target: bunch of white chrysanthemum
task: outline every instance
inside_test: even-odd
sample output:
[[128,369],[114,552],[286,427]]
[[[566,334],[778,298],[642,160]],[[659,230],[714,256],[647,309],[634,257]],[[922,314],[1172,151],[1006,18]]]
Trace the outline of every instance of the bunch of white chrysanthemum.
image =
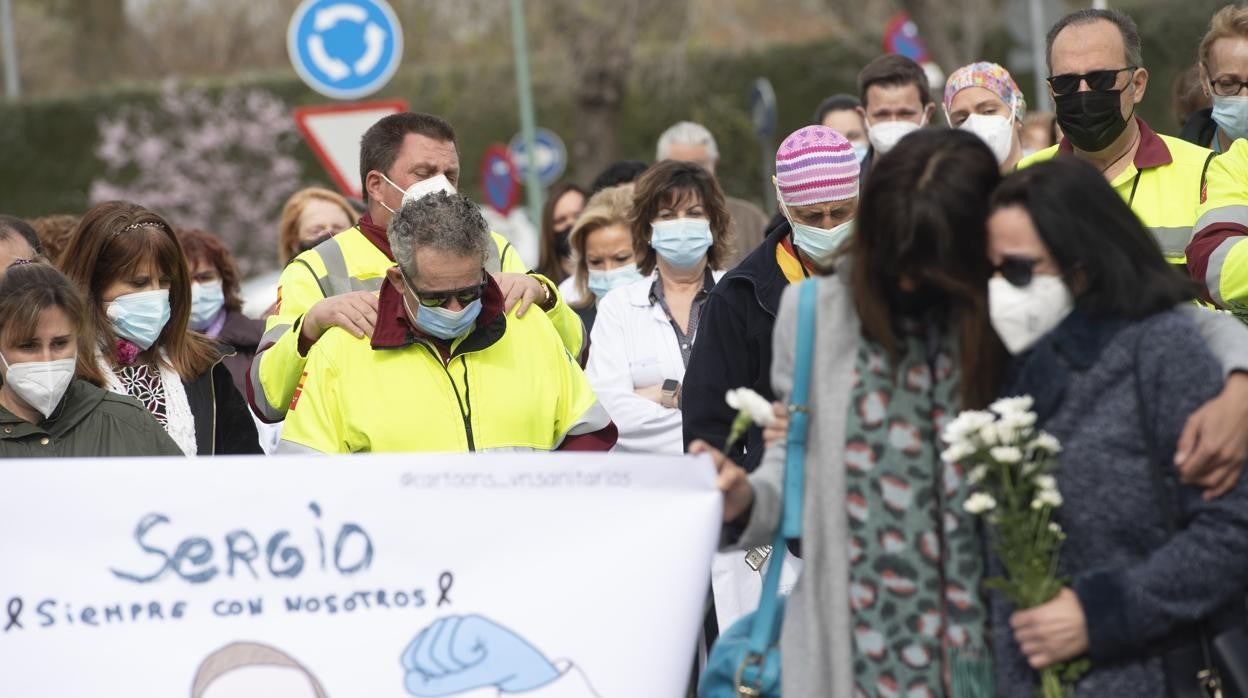
[[[970,491],[963,504],[964,511],[984,518],[994,551],[1006,571],[1005,578],[990,580],[988,586],[1005,594],[1020,609],[1038,606],[1057,596],[1063,585],[1056,572],[1061,544],[1066,536],[1057,522],[1052,520],[1054,511],[1064,503],[1054,473],[1062,446],[1055,437],[1038,429],[1031,396],[998,399],[985,411],[963,411],[945,427],[941,437],[948,446],[941,456],[944,461],[965,468]],[[1063,695],[1064,688],[1084,667],[1059,665],[1045,670],[1042,680],[1042,693],[1046,698]]]

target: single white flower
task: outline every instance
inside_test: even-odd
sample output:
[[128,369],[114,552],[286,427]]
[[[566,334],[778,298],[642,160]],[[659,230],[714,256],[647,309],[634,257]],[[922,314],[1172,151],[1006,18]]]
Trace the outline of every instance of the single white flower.
[[996,508],[997,504],[996,500],[990,495],[986,493],[978,492],[970,495],[966,500],[963,507],[965,511],[973,515],[979,515],[992,510]]
[[1019,432],[1034,426],[1037,420],[1037,414],[1030,412],[1016,412],[1003,415],[1000,421],[1000,425]]
[[1056,508],[1062,505],[1063,499],[1060,493],[1056,490],[1040,490],[1031,503],[1032,510],[1038,510],[1045,507]]
[[950,447],[941,453],[941,458],[943,462],[952,464],[957,463],[970,456],[976,454],[976,449],[970,444],[964,441],[960,441],[952,444]]
[[1051,454],[1056,454],[1060,453],[1062,449],[1059,440],[1050,434],[1042,431],[1030,442],[1029,447],[1036,450]]
[[1048,530],[1055,534],[1061,534],[1062,530],[1061,526],[1055,522],[1050,522],[1048,525]]
[[1012,465],[1021,462],[1022,458],[1022,453],[1018,448],[1011,446],[1003,446],[990,449],[990,454],[997,462],[1008,465]]
[[990,405],[990,410],[1000,416],[1006,416],[1030,411],[1035,402],[1031,396],[1023,395],[1025,396],[1003,398],[999,399]]
[[1000,442],[998,425],[994,422],[981,426],[976,434],[980,443],[987,447],[994,447]]
[[992,414],[984,411],[967,410],[960,413],[945,428],[942,434],[942,440],[949,444],[970,439],[974,435],[983,427],[994,422],[995,418]]
[[1034,480],[1036,486],[1039,490],[1044,491],[1057,490],[1057,483],[1055,478],[1051,475],[1037,475]]
[[771,426],[775,420],[772,404],[756,392],[750,389],[743,387],[728,391],[725,398],[728,405],[736,410],[747,412],[754,423],[759,426],[766,427]]
[[968,474],[968,481],[973,485],[980,483],[987,475],[989,466],[981,464],[973,468]]

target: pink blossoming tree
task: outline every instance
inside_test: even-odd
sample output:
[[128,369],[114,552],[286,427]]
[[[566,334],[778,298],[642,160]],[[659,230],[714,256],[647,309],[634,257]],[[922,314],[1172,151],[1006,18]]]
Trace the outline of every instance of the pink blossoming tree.
[[92,203],[118,199],[136,202],[161,214],[175,227],[196,227],[217,234],[234,253],[244,278],[274,267],[278,218],[286,198],[301,187],[302,166],[293,154],[299,137],[288,109],[279,98],[260,88],[228,88],[216,94],[197,88],[183,88],[171,81],[165,83],[154,108],[129,107],[98,119],[99,141],[94,154],[106,165],[106,174],[92,183],[89,196]]

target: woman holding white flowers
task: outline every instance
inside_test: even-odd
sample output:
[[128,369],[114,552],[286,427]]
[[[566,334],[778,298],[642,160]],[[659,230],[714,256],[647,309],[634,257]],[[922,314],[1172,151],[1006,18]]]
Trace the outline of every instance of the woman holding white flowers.
[[650,168],[636,181],[630,226],[638,271],[644,278],[607,293],[598,301],[598,311],[591,335],[591,350],[586,370],[587,377],[620,432],[616,451],[681,454],[683,449],[680,401],[682,379],[697,335],[701,306],[723,272],[719,269],[728,252],[728,217],[719,185],[705,169],[689,162],[665,161]]
[[[995,194],[988,224],[989,254],[995,273],[988,286],[991,321],[1014,359],[1007,373],[1007,394],[1033,396],[1038,425],[1062,442],[1054,487],[1041,487],[1039,506],[1055,506],[1054,519],[1065,532],[1059,572],[1072,580],[1052,602],[1015,614],[995,593],[992,602],[997,694],[1029,697],[1037,684],[1033,670],[1087,655],[1093,667],[1076,685],[1076,696],[1165,696],[1167,681],[1195,684],[1196,676],[1165,676],[1159,658],[1167,651],[1200,651],[1196,622],[1213,617],[1244,623],[1244,599],[1248,576],[1248,484],[1241,480],[1226,494],[1212,501],[1190,486],[1179,487],[1173,456],[1187,417],[1222,389],[1222,369],[1189,316],[1175,307],[1195,297],[1195,285],[1169,266],[1133,212],[1095,169],[1076,159],[1057,159],[1012,175]],[[1164,513],[1171,510],[1180,528],[1168,534]]]
[[[962,131],[922,131],[909,135],[881,160],[866,183],[848,255],[832,277],[820,278],[810,393],[802,545],[804,569],[787,604],[781,638],[783,691],[787,695],[845,698],[858,694],[992,695],[985,602],[980,593],[983,558],[962,467],[941,465],[939,431],[960,409],[986,407],[1000,391],[1005,351],[993,332],[984,291],[993,272],[986,253],[989,198],[1000,181],[996,160],[978,137]],[[783,443],[769,445],[761,467],[750,475],[704,443],[694,443],[690,452],[713,452],[725,503],[726,544],[747,547],[769,540],[779,522],[785,451]],[[775,326],[772,383],[782,401],[791,393],[795,350],[797,293],[786,291]],[[1234,319],[1215,317],[1200,328],[1229,358],[1248,344],[1244,330]],[[992,505],[980,499],[972,510]],[[1150,295],[1134,288],[1141,301]]]

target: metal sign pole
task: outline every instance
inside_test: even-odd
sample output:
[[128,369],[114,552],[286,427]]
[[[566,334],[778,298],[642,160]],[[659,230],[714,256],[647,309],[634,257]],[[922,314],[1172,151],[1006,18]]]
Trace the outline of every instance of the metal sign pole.
[[543,202],[543,195],[537,167],[535,129],[535,120],[527,50],[527,42],[524,21],[523,0],[510,0],[516,72],[516,83],[519,100],[521,126],[526,155],[525,174],[525,186],[530,218],[535,224],[539,224]]
[[4,71],[6,95],[9,100],[15,100],[21,97],[20,77],[18,67],[17,47],[15,43],[11,0],[0,0],[0,40],[3,44]]
[[1052,106],[1044,77],[1047,73],[1046,44],[1046,28],[1044,24],[1044,17],[1042,0],[1029,0],[1029,9],[1031,29],[1032,59],[1034,67],[1035,81],[1035,100],[1033,110],[1038,111],[1052,111]]

